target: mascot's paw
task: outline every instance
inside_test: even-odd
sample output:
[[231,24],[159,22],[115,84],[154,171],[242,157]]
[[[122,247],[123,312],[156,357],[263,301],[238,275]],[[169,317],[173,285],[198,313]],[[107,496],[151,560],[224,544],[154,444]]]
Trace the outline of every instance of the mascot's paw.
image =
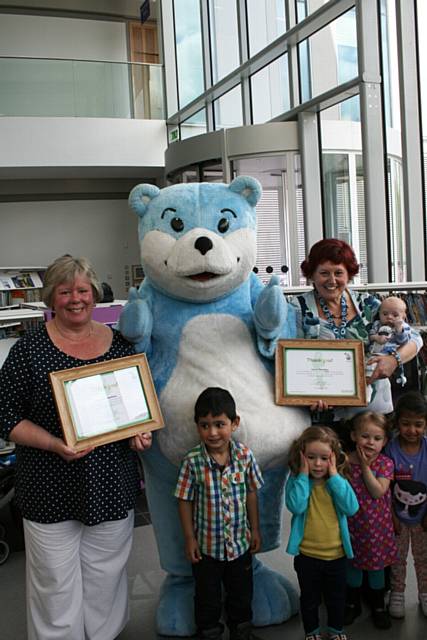
[[265,626],[282,623],[297,613],[299,609],[299,597],[296,590],[284,576],[268,568],[255,558],[253,565],[254,575],[253,620],[254,626]]
[[162,585],[156,617],[157,629],[158,634],[168,636],[191,636],[196,633],[196,629],[194,621],[194,581],[192,576],[180,576],[168,575]]
[[279,280],[278,276],[272,276],[269,283],[260,294],[256,303],[254,311],[257,328],[263,333],[278,332],[283,324],[286,320],[287,312],[287,305],[282,291],[279,285]]
[[[151,311],[145,301],[140,299],[138,292],[133,286],[129,292],[129,299],[122,312],[119,319],[119,327],[122,334],[126,339],[141,346],[146,347],[140,344],[145,342],[149,343],[151,337],[153,320]],[[141,348],[137,351],[145,351],[147,348]]]

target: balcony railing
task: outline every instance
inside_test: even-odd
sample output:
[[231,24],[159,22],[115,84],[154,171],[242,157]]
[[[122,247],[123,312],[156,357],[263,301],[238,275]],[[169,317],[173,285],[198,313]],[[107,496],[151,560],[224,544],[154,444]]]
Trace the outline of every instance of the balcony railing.
[[6,116],[82,117],[140,119],[164,119],[164,89],[162,65],[138,63],[127,63],[53,59],[0,57],[0,115]]

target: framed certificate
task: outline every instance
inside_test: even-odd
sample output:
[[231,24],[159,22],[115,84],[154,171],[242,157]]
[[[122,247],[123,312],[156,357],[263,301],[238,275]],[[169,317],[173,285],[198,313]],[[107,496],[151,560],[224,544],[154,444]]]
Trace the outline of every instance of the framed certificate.
[[96,446],[131,437],[139,433],[162,428],[164,424],[153,382],[145,354],[138,354],[117,359],[50,373],[50,380],[66,444],[78,451],[91,446]]
[[282,405],[310,405],[321,399],[331,405],[344,405],[367,406],[363,341],[357,340],[279,340],[276,353],[276,374],[275,381],[276,403]]

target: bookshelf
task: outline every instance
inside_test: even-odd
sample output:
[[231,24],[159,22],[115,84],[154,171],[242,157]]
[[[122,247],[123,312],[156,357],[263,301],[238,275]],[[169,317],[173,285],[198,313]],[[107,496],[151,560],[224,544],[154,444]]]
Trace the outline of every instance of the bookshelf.
[[46,267],[38,266],[14,266],[10,267],[0,267],[0,339],[14,338],[18,337],[26,330],[44,319],[43,313],[39,310],[25,309],[24,305],[37,302],[41,300],[42,279]]
[[[125,300],[118,300],[116,299],[111,302],[103,303],[104,302],[96,303],[93,309],[92,316],[93,320],[100,322],[109,326],[114,326],[118,321],[122,309],[127,301]],[[43,313],[44,319],[46,321],[50,320],[54,315],[51,309],[48,309],[43,302],[35,302],[33,303],[24,303],[24,307],[28,309],[32,309]]]
[[[52,315],[52,310],[47,308],[45,304],[40,301],[32,302],[22,303],[22,307],[16,307],[0,309],[0,367],[1,367],[11,347],[22,333],[30,327],[51,319]],[[92,317],[95,321],[101,322],[109,326],[116,326],[122,309],[127,300],[115,300],[110,303],[97,303],[93,310]]]

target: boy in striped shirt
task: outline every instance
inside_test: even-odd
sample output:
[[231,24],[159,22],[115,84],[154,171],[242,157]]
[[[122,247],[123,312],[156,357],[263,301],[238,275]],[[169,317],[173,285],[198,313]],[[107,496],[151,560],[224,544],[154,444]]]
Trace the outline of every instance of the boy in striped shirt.
[[252,631],[252,554],[259,551],[261,544],[257,500],[257,491],[263,484],[261,473],[252,452],[242,444],[231,438],[240,421],[233,398],[229,392],[218,387],[211,387],[204,390],[196,401],[195,410],[195,420],[201,443],[187,453],[181,465],[175,495],[179,501],[179,513],[184,535],[186,556],[191,563],[195,580],[195,618],[199,639],[216,640],[222,638],[223,626],[220,622],[222,611],[222,584],[226,593],[225,608],[231,640],[255,640]]

